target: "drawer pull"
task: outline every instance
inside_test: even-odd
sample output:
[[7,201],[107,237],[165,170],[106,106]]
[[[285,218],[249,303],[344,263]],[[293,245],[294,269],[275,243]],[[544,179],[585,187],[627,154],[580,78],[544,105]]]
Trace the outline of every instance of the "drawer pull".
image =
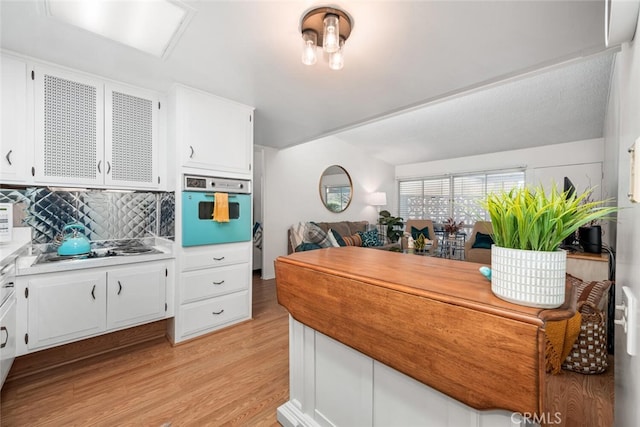
[[1,287],[6,288],[13,288],[14,286],[14,282],[9,282],[5,284]]
[[6,334],[6,338],[2,344],[0,344],[0,348],[5,348],[7,344],[9,339],[9,335],[8,331],[6,327],[2,326],[1,328],[0,326],[0,332],[5,332]]
[[223,257],[214,257],[212,258],[216,261],[221,261],[225,259],[224,255]]
[[216,311],[212,312],[212,314],[217,315],[219,315],[223,313],[224,311],[224,309],[219,310],[221,311],[215,312]]
[[120,295],[122,290],[122,286],[120,281],[118,281],[119,289],[117,293],[117,295]]
[[215,282],[216,281],[212,282],[214,285],[220,285],[224,283],[225,281],[226,280],[221,280],[223,281]]
[[92,297],[95,301],[96,298],[95,297],[95,291],[96,285],[93,285],[93,287],[91,293]]

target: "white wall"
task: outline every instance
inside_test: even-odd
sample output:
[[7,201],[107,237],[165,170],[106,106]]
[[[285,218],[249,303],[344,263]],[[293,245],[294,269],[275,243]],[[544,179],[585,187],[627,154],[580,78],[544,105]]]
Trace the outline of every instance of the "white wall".
[[[629,155],[626,151],[640,135],[640,42],[638,36],[640,29],[639,24],[636,29],[636,38],[633,42],[623,44],[621,51],[616,58],[612,88],[609,100],[605,132],[606,164],[619,167],[617,176],[618,204],[622,208],[618,214],[616,252],[616,301],[620,301],[621,286],[630,286],[636,297],[640,299],[640,205],[629,203],[627,196],[629,189]],[[640,426],[640,411],[637,406],[640,401],[640,356],[630,357],[626,351],[626,336],[618,325],[615,331],[616,336],[615,351],[615,414],[616,426],[625,427]],[[629,325],[636,330],[636,334],[640,336],[640,324]]]
[[[458,173],[526,167],[526,180],[530,183],[535,183],[536,169],[539,176],[545,176],[543,169],[558,166],[588,164],[603,162],[603,138],[553,145],[495,153],[398,166],[396,168],[396,179],[415,177],[444,175],[451,173]],[[594,182],[593,185],[600,185],[600,182]]]
[[[346,220],[366,220],[374,224],[377,220],[377,209],[366,202],[367,194],[378,191],[387,192],[388,211],[397,215],[396,187],[394,179],[394,167],[386,163],[363,154],[357,148],[331,137],[327,137],[297,146],[281,150],[265,148],[265,155],[263,205],[263,279],[275,278],[273,263],[276,257],[287,254],[287,230],[292,224],[302,221],[323,221],[332,222]],[[349,174],[353,183],[353,199],[348,208],[342,213],[334,213],[327,210],[321,202],[319,191],[319,181],[324,170],[331,165],[341,165]]]

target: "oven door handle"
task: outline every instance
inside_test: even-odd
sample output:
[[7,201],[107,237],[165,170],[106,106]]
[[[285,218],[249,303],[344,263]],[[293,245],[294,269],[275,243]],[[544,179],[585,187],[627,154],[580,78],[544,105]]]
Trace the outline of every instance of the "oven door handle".
[[[204,196],[207,197],[215,197],[215,194],[213,194],[205,193]],[[238,197],[234,194],[228,194],[229,199],[230,198],[233,198]]]

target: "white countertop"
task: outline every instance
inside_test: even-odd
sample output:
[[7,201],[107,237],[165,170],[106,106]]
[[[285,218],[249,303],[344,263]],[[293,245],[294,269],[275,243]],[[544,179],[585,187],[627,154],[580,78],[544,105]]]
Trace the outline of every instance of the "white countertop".
[[14,258],[28,245],[31,243],[31,227],[17,227],[13,229],[12,234],[13,239],[9,242],[4,242],[0,243],[0,265],[10,262]]
[[123,256],[103,257],[99,258],[66,260],[57,262],[52,262],[40,264],[33,264],[38,256],[32,250],[26,249],[17,259],[15,272],[16,276],[69,271],[91,268],[96,268],[116,266],[137,263],[154,261],[174,258],[173,241],[162,238],[152,238],[151,246],[162,252],[154,254]]

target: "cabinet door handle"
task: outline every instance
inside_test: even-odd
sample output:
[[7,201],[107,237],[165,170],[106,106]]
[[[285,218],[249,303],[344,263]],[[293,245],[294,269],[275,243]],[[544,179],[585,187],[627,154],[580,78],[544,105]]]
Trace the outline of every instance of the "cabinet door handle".
[[220,285],[224,283],[226,281],[224,280],[217,282],[216,281],[212,282],[214,285]]
[[91,293],[92,297],[95,301],[96,297],[95,299],[95,293],[96,285],[93,285],[93,287]]
[[9,151],[6,155],[6,159],[9,165],[11,166],[12,164],[10,157],[11,157],[12,151],[13,150],[9,150]]
[[2,326],[1,328],[0,326],[0,332],[5,332],[6,334],[6,338],[2,344],[0,344],[0,348],[5,348],[7,344],[9,339],[9,335],[8,331],[6,327]]
[[14,286],[14,282],[9,282],[5,284],[1,287],[6,288],[13,288]]
[[213,260],[217,261],[221,261],[225,259],[224,255],[223,257],[213,257]]
[[215,312],[217,311],[212,312],[213,315],[219,315],[223,313],[224,311],[224,309],[219,310],[221,311]]
[[97,163],[97,168],[99,173],[103,173],[101,171],[101,164],[102,160],[99,160],[98,165]]
[[119,289],[117,293],[117,295],[120,295],[122,290],[122,286],[120,281],[118,281]]
[[107,163],[107,170],[106,174],[108,175],[110,173],[111,167],[110,163],[109,161],[105,162]]
[[189,157],[190,159],[193,158],[194,153],[194,149],[193,146],[190,145],[189,147],[190,147],[191,152]]

